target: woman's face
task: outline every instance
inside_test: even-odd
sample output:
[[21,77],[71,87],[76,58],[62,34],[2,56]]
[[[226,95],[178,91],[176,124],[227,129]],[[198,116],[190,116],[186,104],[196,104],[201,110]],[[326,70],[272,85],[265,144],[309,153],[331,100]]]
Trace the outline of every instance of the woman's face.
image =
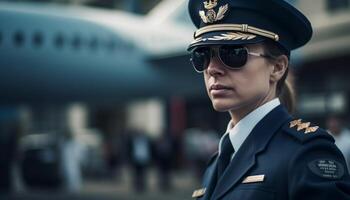
[[[216,56],[212,58],[208,67],[204,72],[204,78],[207,91],[210,99],[211,99],[214,109],[218,111],[230,111],[231,114],[239,111],[248,112],[268,101],[275,97],[275,89],[276,85],[271,83],[270,77],[274,69],[273,64],[263,57],[253,56],[249,55],[247,62],[241,69],[230,69],[224,66],[224,64]],[[264,54],[263,46],[259,44],[247,45],[249,52]]]

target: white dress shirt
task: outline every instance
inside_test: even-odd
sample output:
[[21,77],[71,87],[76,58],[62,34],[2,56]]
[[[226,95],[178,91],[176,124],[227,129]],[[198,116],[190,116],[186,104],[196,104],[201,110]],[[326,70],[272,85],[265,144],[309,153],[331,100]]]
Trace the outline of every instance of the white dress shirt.
[[[278,98],[276,98],[272,100],[259,107],[253,111],[251,112],[243,118],[234,126],[232,126],[232,122],[231,120],[228,124],[226,133],[221,137],[219,145],[219,153],[220,155],[221,144],[224,137],[228,134],[232,145],[236,153],[238,150],[250,133],[260,120],[261,120],[271,111],[280,104],[280,102]],[[234,157],[235,153],[234,152],[231,159]]]

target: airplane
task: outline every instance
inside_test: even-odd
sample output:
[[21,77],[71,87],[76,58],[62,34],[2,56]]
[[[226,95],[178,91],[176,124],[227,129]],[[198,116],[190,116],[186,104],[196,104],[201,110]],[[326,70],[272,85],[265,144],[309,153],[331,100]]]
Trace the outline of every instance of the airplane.
[[73,101],[96,102],[110,102],[127,101],[134,98],[185,96],[190,98],[204,96],[205,92],[201,75],[195,73],[190,64],[186,47],[191,41],[194,29],[189,20],[186,10],[187,0],[181,0],[173,1],[167,0],[162,2],[146,16],[140,16],[123,11],[109,10],[79,6],[38,3],[0,2],[0,93],[0,104],[10,104],[44,102],[68,102]]

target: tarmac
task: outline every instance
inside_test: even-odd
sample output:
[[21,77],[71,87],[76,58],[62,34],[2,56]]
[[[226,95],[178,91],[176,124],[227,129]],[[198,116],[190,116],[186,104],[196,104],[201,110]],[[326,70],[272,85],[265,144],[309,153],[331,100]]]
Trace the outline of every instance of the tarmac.
[[84,180],[81,190],[75,193],[59,190],[53,191],[29,190],[18,192],[10,196],[0,196],[1,200],[13,199],[16,200],[80,200],[153,200],[181,200],[192,199],[192,192],[200,187],[200,184],[195,179],[195,175],[189,171],[176,171],[171,174],[172,189],[165,191],[160,190],[157,177],[157,173],[155,169],[151,169],[147,174],[147,187],[145,191],[141,192],[136,191],[133,187],[131,174],[129,169],[126,168],[117,173],[121,175],[111,178],[104,178]]

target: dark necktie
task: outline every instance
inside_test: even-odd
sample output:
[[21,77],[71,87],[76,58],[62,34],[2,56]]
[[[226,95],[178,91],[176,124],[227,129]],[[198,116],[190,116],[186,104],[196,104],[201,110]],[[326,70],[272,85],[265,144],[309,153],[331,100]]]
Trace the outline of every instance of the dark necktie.
[[223,139],[221,146],[221,149],[220,154],[218,160],[218,181],[224,172],[226,168],[230,162],[232,154],[234,153],[234,149],[230,140],[229,135],[228,133]]

